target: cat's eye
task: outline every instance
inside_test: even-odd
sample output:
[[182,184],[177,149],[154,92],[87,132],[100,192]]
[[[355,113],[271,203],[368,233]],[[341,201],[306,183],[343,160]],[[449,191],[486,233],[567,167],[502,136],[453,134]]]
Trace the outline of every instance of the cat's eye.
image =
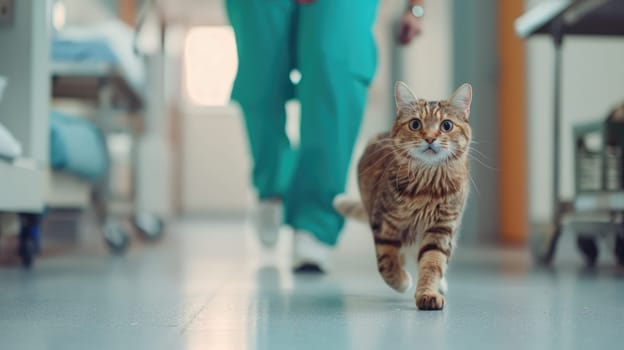
[[409,127],[412,131],[416,131],[420,129],[421,127],[421,123],[419,119],[412,119],[409,123]]
[[441,123],[441,127],[442,131],[447,132],[451,131],[453,127],[453,122],[449,120],[445,120]]

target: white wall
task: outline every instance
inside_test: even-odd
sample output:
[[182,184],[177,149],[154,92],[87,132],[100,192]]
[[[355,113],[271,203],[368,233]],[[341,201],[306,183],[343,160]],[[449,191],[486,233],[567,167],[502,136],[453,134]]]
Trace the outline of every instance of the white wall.
[[183,136],[181,150],[183,168],[181,182],[181,201],[182,211],[187,214],[219,213],[240,212],[246,208],[251,192],[249,177],[250,163],[247,143],[244,132],[242,120],[236,107],[213,107],[205,110],[201,113],[186,112],[184,116]]
[[423,34],[409,46],[400,50],[400,58],[397,78],[405,81],[416,95],[424,98],[441,99],[448,97],[455,87],[451,86],[453,78],[452,65],[453,52],[452,47],[452,0],[437,0],[435,1],[426,1],[426,16],[423,20]]
[[[566,37],[563,44],[562,97],[561,192],[561,198],[571,199],[574,193],[572,128],[575,123],[587,121],[603,120],[616,103],[624,101],[624,39]],[[528,41],[527,50],[527,72],[528,76],[527,89],[529,126],[528,131],[529,159],[529,214],[532,222],[537,223],[548,222],[552,214],[551,186],[553,154],[552,128],[554,57],[553,42],[547,37],[537,37]],[[529,6],[540,1],[528,1]]]

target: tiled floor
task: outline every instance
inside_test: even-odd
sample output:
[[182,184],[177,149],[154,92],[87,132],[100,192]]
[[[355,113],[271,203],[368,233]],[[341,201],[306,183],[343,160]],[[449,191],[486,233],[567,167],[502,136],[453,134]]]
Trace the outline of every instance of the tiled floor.
[[326,277],[293,276],[288,269],[288,236],[284,238],[275,252],[261,252],[242,223],[218,223],[214,221],[186,221],[175,225],[165,240],[154,246],[135,249],[123,258],[113,258],[103,252],[96,255],[81,254],[40,260],[31,272],[9,267],[0,270],[0,349],[361,349],[616,349],[624,342],[624,273],[606,263],[596,271],[584,271],[575,256],[559,260],[555,268],[547,270],[533,268],[527,253],[460,246],[449,273],[450,290],[445,311],[423,312],[416,310],[411,294],[399,295],[387,288],[376,274],[369,236],[360,226],[350,226],[335,256],[335,270]]

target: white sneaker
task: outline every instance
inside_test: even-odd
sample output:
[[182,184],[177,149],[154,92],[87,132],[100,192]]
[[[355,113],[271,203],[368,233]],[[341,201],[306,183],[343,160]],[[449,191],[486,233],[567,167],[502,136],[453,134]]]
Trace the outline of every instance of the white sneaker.
[[259,202],[255,214],[255,226],[258,237],[263,246],[269,248],[275,246],[278,240],[280,227],[283,221],[283,211],[281,202],[274,200],[265,200]]
[[329,260],[331,249],[331,247],[321,242],[310,233],[305,231],[296,231],[294,237],[294,250],[293,267],[295,272],[300,273],[323,273],[329,271]]

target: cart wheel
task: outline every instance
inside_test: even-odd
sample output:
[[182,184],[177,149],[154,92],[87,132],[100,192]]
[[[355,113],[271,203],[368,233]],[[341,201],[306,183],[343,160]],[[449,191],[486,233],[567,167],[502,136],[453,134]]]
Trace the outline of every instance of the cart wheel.
[[590,235],[577,235],[577,246],[583,255],[586,263],[588,267],[592,267],[596,264],[599,252],[595,237]]
[[28,233],[28,230],[24,230],[20,233],[19,242],[19,255],[21,259],[23,266],[29,268],[31,267],[34,259],[34,255],[36,254],[36,244],[33,237]]
[[21,227],[20,231],[18,252],[24,266],[28,268],[32,266],[34,260],[34,256],[39,253],[40,243],[40,215],[36,214],[23,214],[20,216],[21,222]]
[[122,255],[127,251],[130,242],[129,235],[125,227],[118,222],[114,221],[107,223],[103,229],[104,233],[104,238],[111,252],[117,255]]
[[618,264],[624,266],[624,236],[620,235],[618,235],[617,237],[616,235],[615,246],[615,256]]
[[531,246],[534,257],[536,261],[539,265],[547,266],[551,264],[554,258],[558,241],[561,234],[561,228],[558,227],[549,234],[543,235],[533,235],[531,242]]
[[145,239],[152,241],[159,239],[163,235],[164,229],[164,224],[162,220],[157,216],[153,214],[145,213],[141,213],[136,215],[133,219],[133,224],[136,229],[141,235]]

